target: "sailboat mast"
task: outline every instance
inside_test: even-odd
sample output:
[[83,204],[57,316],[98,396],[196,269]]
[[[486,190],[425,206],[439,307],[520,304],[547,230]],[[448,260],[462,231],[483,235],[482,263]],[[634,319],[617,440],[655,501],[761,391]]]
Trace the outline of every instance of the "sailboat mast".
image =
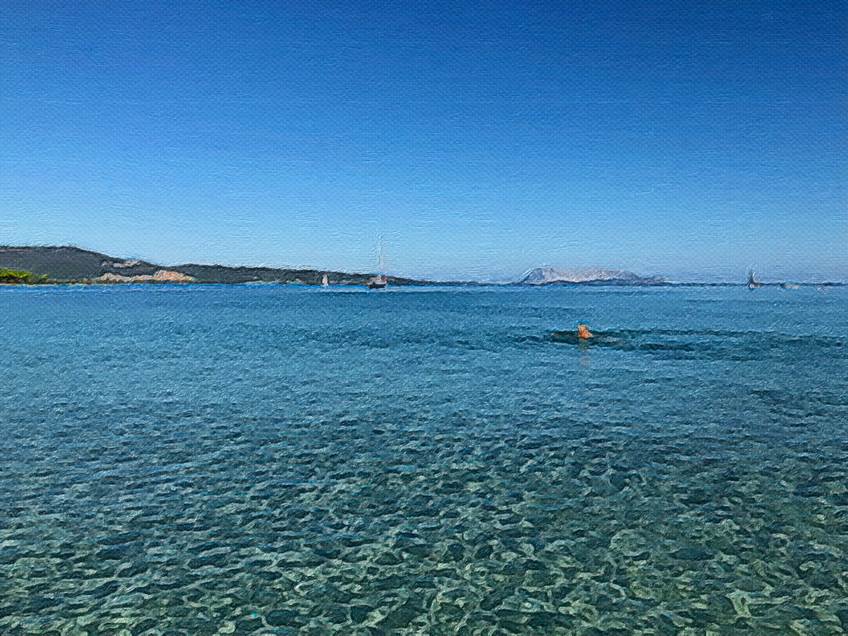
[[385,264],[382,235],[381,237],[380,235],[378,253],[378,273],[367,282],[368,289],[382,289],[386,287],[388,283],[388,278],[385,273]]

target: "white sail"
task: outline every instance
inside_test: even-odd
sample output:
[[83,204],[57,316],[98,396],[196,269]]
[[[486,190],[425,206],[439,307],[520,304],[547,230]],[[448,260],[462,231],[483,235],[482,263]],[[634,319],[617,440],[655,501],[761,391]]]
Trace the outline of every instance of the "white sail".
[[385,273],[385,262],[382,235],[379,240],[378,259],[378,274],[370,279],[367,284],[368,287],[372,289],[381,289],[386,287],[388,283],[388,279]]

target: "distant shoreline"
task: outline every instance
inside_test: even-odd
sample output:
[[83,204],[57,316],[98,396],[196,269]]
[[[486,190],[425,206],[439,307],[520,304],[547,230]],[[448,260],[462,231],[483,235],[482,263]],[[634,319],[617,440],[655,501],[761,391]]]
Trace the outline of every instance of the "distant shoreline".
[[[471,281],[423,281],[395,284],[390,286],[405,288],[460,287],[485,287],[522,289],[526,290],[560,288],[564,287],[579,288],[649,289],[656,288],[746,288],[746,283],[724,282],[668,282],[649,284],[628,284],[600,281],[557,283],[533,285],[512,282],[502,283]],[[37,288],[54,287],[123,287],[136,286],[181,287],[208,287],[212,286],[245,287],[269,286],[288,287],[322,288],[320,284],[302,282],[274,281],[221,282],[217,281],[154,281],[150,280],[134,281],[62,280],[47,280],[37,283],[15,282],[0,282],[0,287],[12,288],[19,287]],[[801,282],[793,284],[801,288],[846,287],[848,283],[838,282],[827,282],[817,283]],[[328,289],[367,289],[366,285],[358,283],[340,283],[331,285]],[[784,289],[781,283],[762,283],[761,288],[770,288]]]
[[[376,273],[355,273],[308,268],[280,268],[261,266],[236,266],[196,264],[162,265],[136,259],[125,259],[72,246],[0,246],[0,270],[6,270],[7,279],[0,278],[0,285],[6,286],[167,284],[184,285],[226,284],[230,285],[263,284],[321,286],[325,279],[331,287],[349,287],[366,286]],[[643,276],[620,270],[593,270],[587,275],[597,278],[587,278],[584,271],[581,276],[546,268],[530,270],[540,276],[525,275],[521,280],[505,282],[488,282],[468,280],[452,280],[446,281],[386,276],[389,287],[478,287],[482,286],[531,288],[566,287],[605,287],[628,288],[659,287],[730,287],[745,286],[746,282],[671,281],[657,277]],[[820,282],[781,281],[761,283],[763,287],[840,287],[848,283],[832,281]]]

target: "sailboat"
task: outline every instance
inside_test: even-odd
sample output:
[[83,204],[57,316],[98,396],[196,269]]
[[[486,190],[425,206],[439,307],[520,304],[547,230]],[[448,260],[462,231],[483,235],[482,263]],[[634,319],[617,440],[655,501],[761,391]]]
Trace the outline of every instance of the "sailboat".
[[329,287],[329,283],[328,274],[324,273],[322,278],[322,282],[321,284],[323,288],[325,288]]
[[378,272],[380,273],[368,280],[367,285],[368,289],[382,289],[387,287],[388,283],[388,279],[385,273],[385,266],[383,246],[382,238],[381,237],[379,245]]
[[747,287],[752,290],[758,288],[762,287],[762,283],[755,280],[754,274],[753,270],[749,270],[748,275],[747,283]]

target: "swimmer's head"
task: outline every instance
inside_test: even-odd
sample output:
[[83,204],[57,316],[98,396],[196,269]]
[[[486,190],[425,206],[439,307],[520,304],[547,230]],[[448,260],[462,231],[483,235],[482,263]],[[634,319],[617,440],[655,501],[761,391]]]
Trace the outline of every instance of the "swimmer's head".
[[578,337],[581,339],[589,339],[593,337],[593,334],[589,330],[587,325],[582,323],[578,325]]

